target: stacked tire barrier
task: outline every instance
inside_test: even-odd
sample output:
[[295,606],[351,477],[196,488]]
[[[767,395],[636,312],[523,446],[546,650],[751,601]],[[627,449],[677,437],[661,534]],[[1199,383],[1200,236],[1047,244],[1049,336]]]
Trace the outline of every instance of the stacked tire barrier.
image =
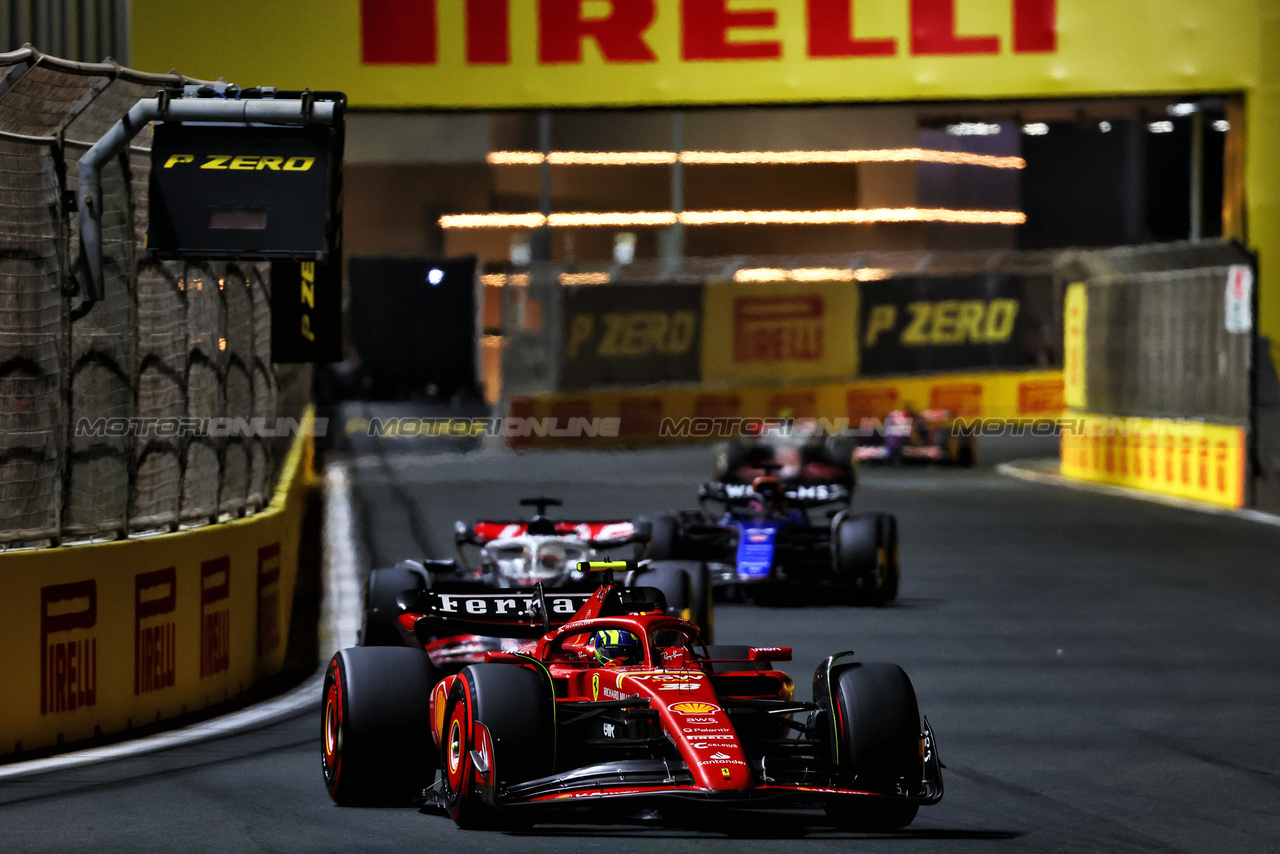
[[[84,316],[71,321],[77,288],[76,165],[80,156],[139,100],[161,89],[195,82],[177,75],[146,75],[113,65],[70,63],[28,49],[0,55],[0,211],[6,225],[0,244],[0,398],[15,403],[0,410],[0,547],[46,545],[202,524],[262,508],[288,445],[271,442],[269,436],[214,436],[207,428],[213,418],[275,427],[277,416],[300,419],[302,408],[280,406],[280,380],[271,363],[268,265],[260,264],[148,262],[142,257],[147,221],[150,131],[140,133],[129,153],[105,169],[103,225],[105,297]],[[305,374],[285,378],[306,385]]]
[[163,89],[199,84],[176,74],[147,75],[112,64],[75,64],[26,49],[0,55],[0,304],[0,587],[0,683],[5,686],[5,712],[0,717],[0,761],[154,724],[230,699],[284,666],[296,576],[304,498],[311,466],[310,374],[308,368],[272,365],[269,266],[258,262],[183,263],[145,260],[151,133],[145,128],[128,152],[103,172],[103,244],[105,295],[86,312],[79,302],[76,161],[138,101]]

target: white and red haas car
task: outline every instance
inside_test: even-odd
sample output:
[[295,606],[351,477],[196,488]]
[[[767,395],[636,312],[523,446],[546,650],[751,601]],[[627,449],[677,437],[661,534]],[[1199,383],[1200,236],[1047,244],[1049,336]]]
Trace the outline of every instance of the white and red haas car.
[[468,632],[507,638],[509,647],[442,679],[423,648],[352,648],[335,654],[325,675],[322,756],[326,788],[339,805],[425,803],[439,807],[464,828],[513,828],[569,816],[592,818],[655,809],[664,817],[688,818],[720,807],[819,808],[840,828],[882,831],[908,826],[920,806],[936,803],[944,792],[933,730],[920,715],[911,682],[898,665],[857,662],[848,651],[825,658],[814,674],[812,701],[795,700],[793,679],[771,665],[792,658],[787,647],[706,647],[692,623],[667,614],[660,590],[614,584],[613,571],[636,570],[634,562],[583,563],[582,571],[603,570],[603,584],[570,614],[563,594],[536,588],[462,595],[410,590],[400,597],[398,623],[418,637]]
[[[397,623],[397,596],[407,590],[432,590],[439,593],[478,593],[487,590],[528,589],[537,584],[567,593],[582,593],[578,604],[598,587],[595,578],[578,570],[579,563],[598,559],[606,551],[647,544],[651,535],[646,523],[627,520],[560,520],[547,518],[546,508],[563,504],[558,498],[523,498],[519,504],[536,508],[530,520],[480,520],[471,525],[458,521],[454,528],[459,560],[406,560],[394,567],[373,570],[366,585],[361,644],[367,646],[417,645],[417,640]],[[709,570],[704,565],[683,561],[650,561],[630,581],[662,590],[670,614],[694,621],[709,641],[714,634]],[[499,638],[472,634],[447,634],[431,639],[425,646],[436,667],[453,672],[467,664],[481,662],[486,652],[503,648]]]

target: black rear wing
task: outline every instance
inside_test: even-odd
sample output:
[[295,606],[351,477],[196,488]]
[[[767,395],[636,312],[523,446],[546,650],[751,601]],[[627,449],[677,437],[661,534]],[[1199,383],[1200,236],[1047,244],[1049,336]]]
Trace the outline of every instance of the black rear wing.
[[[432,636],[466,634],[498,637],[530,639],[540,637],[549,630],[572,621],[576,613],[595,592],[591,591],[535,588],[530,590],[508,590],[481,592],[439,592],[432,590],[403,594],[399,604],[406,612],[422,614],[415,623],[415,632]],[[413,601],[404,601],[405,596],[411,596]]]
[[[851,499],[851,490],[842,484],[829,483],[808,485],[794,484],[786,484],[783,493],[787,500],[802,506],[815,506],[834,503],[845,503]],[[750,484],[740,484],[720,482],[700,484],[698,494],[699,501],[711,501],[727,506],[747,506],[752,501],[761,497]]]

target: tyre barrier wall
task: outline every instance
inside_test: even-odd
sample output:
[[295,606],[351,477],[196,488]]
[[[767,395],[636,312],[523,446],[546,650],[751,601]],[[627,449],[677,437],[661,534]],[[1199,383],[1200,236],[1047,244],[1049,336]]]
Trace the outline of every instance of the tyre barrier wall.
[[1061,370],[998,373],[891,377],[825,384],[723,388],[705,387],[663,387],[571,394],[551,394],[514,398],[507,409],[512,419],[503,429],[510,447],[645,445],[732,438],[751,425],[738,423],[755,419],[780,418],[849,419],[849,428],[858,429],[864,419],[879,419],[897,407],[950,409],[959,419],[1025,424],[1056,421],[1063,411],[1063,379]]
[[311,414],[306,414],[303,432],[295,439],[269,506],[252,516],[179,532],[126,540],[0,553],[0,650],[0,684],[4,685],[4,710],[0,718],[0,760],[100,736],[120,734],[229,700],[283,667],[298,566],[299,538],[312,465]]

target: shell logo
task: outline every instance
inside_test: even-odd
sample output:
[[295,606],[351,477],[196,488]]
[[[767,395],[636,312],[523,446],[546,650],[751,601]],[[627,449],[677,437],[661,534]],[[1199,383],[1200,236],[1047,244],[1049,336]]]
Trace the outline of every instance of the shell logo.
[[672,705],[670,709],[675,712],[687,715],[704,715],[720,711],[720,707],[711,703],[701,702],[680,702]]

